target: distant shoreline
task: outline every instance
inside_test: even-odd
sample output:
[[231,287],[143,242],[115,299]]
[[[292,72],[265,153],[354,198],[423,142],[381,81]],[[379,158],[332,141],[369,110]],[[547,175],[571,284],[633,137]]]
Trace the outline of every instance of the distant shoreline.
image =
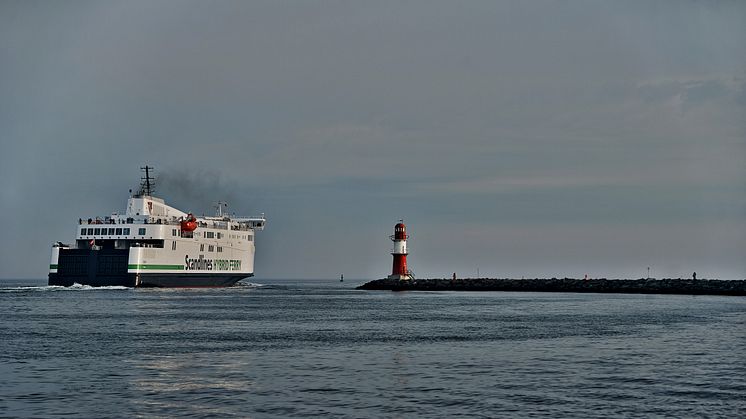
[[441,279],[433,278],[405,280],[382,279],[371,281],[356,288],[363,290],[418,291],[503,291],[548,292],[603,293],[664,294],[711,295],[746,296],[746,280],[680,279],[601,279],[547,278],[523,279],[473,278]]

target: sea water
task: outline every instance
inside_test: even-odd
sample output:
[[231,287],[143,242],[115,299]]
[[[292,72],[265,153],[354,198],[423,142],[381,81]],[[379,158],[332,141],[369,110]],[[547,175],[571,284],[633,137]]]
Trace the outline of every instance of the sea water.
[[486,292],[398,292],[353,290],[364,281],[312,280],[253,280],[252,284],[223,289],[141,289],[44,286],[44,281],[0,281],[0,417],[311,417],[540,417],[746,417],[746,297]]

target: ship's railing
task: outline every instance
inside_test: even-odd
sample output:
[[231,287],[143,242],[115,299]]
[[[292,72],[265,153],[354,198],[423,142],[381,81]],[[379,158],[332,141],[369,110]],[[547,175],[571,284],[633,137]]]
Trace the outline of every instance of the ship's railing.
[[266,223],[266,219],[262,213],[261,216],[257,217],[256,216],[252,217],[233,217],[233,221],[238,222],[238,225],[246,229],[250,229],[263,230]]
[[[80,218],[79,225],[106,225],[129,224],[175,225],[180,226],[181,220],[175,218],[173,219],[154,217],[137,218],[131,217],[100,217],[84,219]],[[246,231],[258,228],[263,228],[264,220],[237,220],[225,221],[211,220],[203,221],[198,219],[197,222],[198,227],[226,230]]]
[[106,217],[102,218],[98,217],[95,218],[88,218],[87,220],[80,218],[78,223],[81,225],[96,224],[103,224],[107,225],[118,224],[151,224],[174,225],[179,225],[181,220],[155,217],[141,217],[137,218],[133,217]]

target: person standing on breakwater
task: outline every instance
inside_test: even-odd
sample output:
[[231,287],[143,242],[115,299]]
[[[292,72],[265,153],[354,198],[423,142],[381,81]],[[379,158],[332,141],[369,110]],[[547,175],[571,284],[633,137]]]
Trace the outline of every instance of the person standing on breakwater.
[[693,272],[693,280],[696,281],[696,272]]

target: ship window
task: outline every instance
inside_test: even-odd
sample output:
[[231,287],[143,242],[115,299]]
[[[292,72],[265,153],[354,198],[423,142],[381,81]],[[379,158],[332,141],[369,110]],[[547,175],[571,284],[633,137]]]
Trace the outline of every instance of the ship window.
[[146,228],[139,228],[138,231],[138,235],[142,235],[141,236],[146,234]]
[[215,251],[214,250],[214,245],[209,245],[208,247],[208,251],[211,252]]
[[203,252],[204,250],[204,244],[200,244],[200,251]]
[[81,231],[82,232],[79,234],[84,235],[86,234],[86,228],[82,228]]
[[223,251],[221,246],[218,246],[217,248],[217,252],[221,252]]
[[205,232],[205,237],[208,238],[214,238],[214,232]]
[[172,250],[176,250],[177,243],[178,242],[174,241],[172,243]]
[[217,235],[217,239],[221,239],[222,237],[222,233],[218,232]]
[[93,235],[93,228],[88,228],[87,231],[87,235]]
[[253,237],[254,236],[250,235],[248,237],[247,235],[247,240],[249,241],[253,241]]
[[101,233],[101,229],[99,228],[95,228],[94,231],[94,235],[100,235]]
[[122,235],[122,228],[117,228],[115,229],[116,235]]
[[176,231],[177,231],[176,229],[172,229],[172,236],[176,236]]
[[113,228],[109,228],[108,230],[108,234],[110,235],[114,235],[115,233],[115,229]]

